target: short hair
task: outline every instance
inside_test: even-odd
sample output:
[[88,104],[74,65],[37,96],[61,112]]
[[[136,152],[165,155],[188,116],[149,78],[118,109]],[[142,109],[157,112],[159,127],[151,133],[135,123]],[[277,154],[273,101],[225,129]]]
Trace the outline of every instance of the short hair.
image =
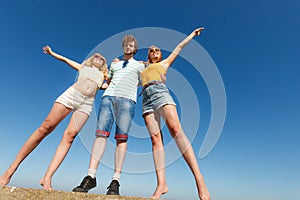
[[122,44],[122,48],[129,42],[134,42],[134,47],[135,51],[134,54],[137,52],[138,48],[138,43],[136,39],[133,35],[126,35],[123,37]]

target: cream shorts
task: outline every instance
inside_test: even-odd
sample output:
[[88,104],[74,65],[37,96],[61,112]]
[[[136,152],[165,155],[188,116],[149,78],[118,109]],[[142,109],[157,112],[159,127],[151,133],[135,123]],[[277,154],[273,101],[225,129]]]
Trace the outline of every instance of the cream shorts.
[[83,95],[77,90],[73,87],[71,86],[62,94],[54,101],[62,104],[67,107],[72,109],[73,110],[78,110],[87,114],[88,115],[90,115],[91,112],[93,107],[94,99],[96,98],[92,97],[88,97],[84,95]]

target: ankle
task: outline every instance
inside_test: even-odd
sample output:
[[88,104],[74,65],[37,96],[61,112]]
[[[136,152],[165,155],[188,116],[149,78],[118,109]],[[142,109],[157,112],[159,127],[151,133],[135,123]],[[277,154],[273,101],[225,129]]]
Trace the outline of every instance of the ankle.
[[120,182],[120,173],[116,172],[115,172],[112,178],[112,180],[118,180],[116,181]]
[[10,165],[6,172],[10,174],[14,174],[17,169],[18,166]]
[[168,192],[168,188],[167,184],[160,184],[158,185],[157,185],[155,194],[157,192],[161,194],[164,194]]
[[93,178],[97,177],[96,176],[96,173],[97,169],[93,169],[92,168],[88,169],[88,175],[92,177]]

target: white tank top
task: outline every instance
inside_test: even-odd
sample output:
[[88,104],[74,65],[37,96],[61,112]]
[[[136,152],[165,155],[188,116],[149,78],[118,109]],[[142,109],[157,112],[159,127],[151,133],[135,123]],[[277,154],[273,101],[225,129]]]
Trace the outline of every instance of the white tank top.
[[97,68],[84,66],[79,70],[79,74],[78,79],[81,78],[86,78],[94,82],[98,85],[98,89],[99,88],[101,87],[104,80],[104,78],[103,73]]

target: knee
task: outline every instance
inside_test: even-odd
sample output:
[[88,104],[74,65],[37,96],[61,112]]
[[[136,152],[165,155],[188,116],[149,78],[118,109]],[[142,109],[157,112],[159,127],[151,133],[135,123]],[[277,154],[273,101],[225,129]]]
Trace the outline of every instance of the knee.
[[161,138],[161,133],[156,133],[158,134],[152,134],[151,137],[151,141],[153,146],[163,146],[162,137]]
[[49,134],[54,128],[54,126],[52,122],[48,120],[45,120],[42,124],[38,129],[38,130],[41,135],[45,135],[45,136]]
[[179,137],[182,133],[181,129],[182,131],[182,129],[180,124],[176,123],[172,124],[171,125],[170,123],[169,128],[170,133],[174,139],[174,137]]
[[63,136],[63,141],[67,143],[73,143],[74,140],[77,135],[78,131],[74,130],[70,131],[71,130],[67,131],[66,131]]

